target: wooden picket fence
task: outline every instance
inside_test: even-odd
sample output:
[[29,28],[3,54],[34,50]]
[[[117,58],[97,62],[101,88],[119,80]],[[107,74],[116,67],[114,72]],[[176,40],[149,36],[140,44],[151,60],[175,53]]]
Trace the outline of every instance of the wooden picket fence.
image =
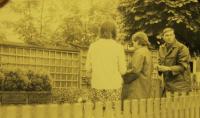
[[122,109],[122,105],[120,101],[112,102],[107,102],[104,104],[100,102],[94,103],[96,104],[90,103],[60,104],[33,105],[15,105],[3,106],[5,105],[0,106],[0,118],[200,118],[200,92],[194,92],[189,95],[187,95],[183,94],[178,96],[178,94],[174,94],[173,97],[169,95],[165,98],[155,98],[135,100],[125,100],[123,106],[123,111]]

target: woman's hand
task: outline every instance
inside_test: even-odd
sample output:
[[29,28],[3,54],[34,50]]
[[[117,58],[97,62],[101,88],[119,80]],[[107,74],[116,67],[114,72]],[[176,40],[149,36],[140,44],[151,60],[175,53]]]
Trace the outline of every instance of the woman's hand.
[[134,70],[130,69],[129,69],[125,72],[128,73],[130,73]]
[[158,71],[162,72],[171,71],[171,68],[169,66],[157,65],[157,67]]

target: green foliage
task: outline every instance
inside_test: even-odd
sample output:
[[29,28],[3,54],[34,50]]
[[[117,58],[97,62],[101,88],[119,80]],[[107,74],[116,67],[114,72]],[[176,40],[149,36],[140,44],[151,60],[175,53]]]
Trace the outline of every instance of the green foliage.
[[3,90],[7,91],[11,91],[11,90],[13,91],[26,90],[28,85],[29,81],[26,75],[25,76],[25,72],[19,69],[8,69],[4,71],[5,80],[4,81],[3,86]]
[[155,1],[147,0],[143,0],[141,1],[138,0],[134,1],[125,1],[120,4],[119,9],[124,16],[124,19],[128,27],[130,24],[129,30],[133,29],[135,31],[140,30],[144,30],[150,34],[150,35],[154,34],[159,33],[162,28],[166,26],[173,26],[173,25],[182,23],[187,28],[195,32],[199,29],[199,16],[200,12],[199,11],[200,7],[198,3],[193,0],[181,0],[177,1],[165,0],[153,0]]
[[88,46],[92,42],[94,42],[99,34],[99,27],[103,20],[114,19],[120,24],[119,14],[116,8],[119,2],[115,0],[107,1],[109,0],[72,0],[58,1],[54,0],[44,1],[33,1],[27,0],[29,1],[14,1],[10,4],[9,9],[16,17],[15,22],[7,20],[8,24],[13,24],[8,28],[11,28],[17,35],[21,39],[26,43],[34,45],[47,46],[47,45],[54,46],[59,46],[66,47],[72,45],[84,46]]
[[[135,0],[133,1],[125,0],[120,3],[120,5],[118,8],[121,13],[123,16],[123,20],[125,23],[127,33],[127,37],[129,38],[131,34],[137,31],[141,30],[146,32],[150,36],[155,36],[155,37],[160,34],[163,28],[167,26],[174,27],[177,31],[177,33],[182,35],[182,37],[188,38],[192,38],[185,35],[189,35],[192,33],[196,36],[200,28],[200,4],[195,0],[180,0],[176,1],[172,0]],[[179,39],[186,43],[191,39]],[[186,32],[183,35],[182,32]]]
[[103,1],[98,0],[96,1],[92,1],[89,5],[87,9],[84,9],[80,7],[77,7],[78,3],[74,2],[72,6],[74,7],[69,10],[69,15],[64,17],[63,20],[56,31],[53,35],[52,38],[56,44],[61,45],[65,44],[65,43],[69,44],[73,44],[81,46],[87,46],[91,43],[95,41],[99,34],[99,28],[102,22],[106,19],[114,19],[116,20],[118,18],[117,13],[118,13],[116,9],[117,3],[118,2],[114,2],[112,3],[108,1],[103,0]]
[[22,19],[19,21],[18,22],[16,25],[16,31],[20,34],[20,38],[21,38],[26,42],[24,43],[35,45],[42,45],[40,39],[39,41],[40,37],[39,32],[36,27],[31,20],[32,20],[31,18],[27,17],[28,18],[24,17],[26,18]]
[[27,90],[30,91],[50,91],[52,87],[51,83],[52,84],[50,77],[51,76],[47,74],[49,73],[43,72],[35,72],[31,70],[30,69],[27,73],[27,76],[31,82],[29,84]]
[[1,90],[6,91],[50,91],[52,87],[51,84],[50,77],[47,73],[41,72],[35,72],[31,70],[26,71],[18,68],[14,68],[10,69],[1,69],[0,72],[0,84]]
[[50,21],[52,17],[46,17],[44,11],[44,7],[45,7],[42,1],[27,1],[19,2],[21,1],[17,1],[10,4],[10,9],[13,13],[15,16],[17,20],[15,22],[11,21],[9,23],[9,19],[6,21],[10,24],[12,24],[12,26],[10,28],[14,29],[14,31],[20,39],[21,41],[22,39],[25,43],[33,45],[37,45],[42,46],[47,45],[49,44],[49,40],[52,32],[50,30],[49,26],[51,22]]

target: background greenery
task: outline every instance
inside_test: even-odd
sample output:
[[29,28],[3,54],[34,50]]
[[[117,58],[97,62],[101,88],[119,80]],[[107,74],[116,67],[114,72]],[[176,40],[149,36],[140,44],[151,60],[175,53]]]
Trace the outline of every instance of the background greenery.
[[[118,0],[113,0],[109,1],[105,0],[50,0],[26,0],[28,1],[21,0],[13,1],[7,4],[0,12],[0,17],[4,18],[0,20],[1,24],[5,29],[0,31],[0,39],[4,40],[12,38],[15,40],[20,40],[28,44],[41,45],[68,46],[72,44],[82,46],[87,46],[97,38],[99,26],[104,20],[113,19],[120,23],[120,15],[117,9],[118,4]],[[12,34],[12,37],[8,34]],[[10,14],[8,17],[8,13]]]
[[29,44],[46,46],[46,45],[67,47],[74,46],[87,46],[94,41],[95,41],[98,35],[99,27],[103,20],[111,19],[116,20],[119,34],[117,39],[122,42],[130,40],[130,36],[135,32],[141,30],[147,32],[154,47],[158,47],[158,42],[161,42],[161,31],[165,26],[175,27],[177,39],[186,44],[190,48],[191,52],[199,53],[200,48],[199,36],[200,38],[200,3],[196,0],[179,0],[177,1],[171,0],[103,0],[41,0],[18,0],[14,1],[10,1],[4,8],[0,10],[0,40],[11,40],[24,42]]
[[52,84],[50,76],[47,72],[42,71],[24,70],[23,70],[19,68],[9,68],[5,69],[1,68],[0,71],[0,90],[3,91],[51,91],[52,87]]
[[196,0],[122,0],[118,8],[120,12],[123,16],[123,21],[125,24],[125,29],[127,33],[126,38],[127,39],[129,39],[131,35],[132,34],[137,31],[141,30],[146,32],[150,36],[152,44],[157,44],[157,41],[160,41],[161,37],[161,31],[166,27],[171,27],[175,28],[177,39],[184,43],[189,47],[192,52],[198,52],[200,48],[199,49],[200,45],[199,39],[200,35],[200,3]]

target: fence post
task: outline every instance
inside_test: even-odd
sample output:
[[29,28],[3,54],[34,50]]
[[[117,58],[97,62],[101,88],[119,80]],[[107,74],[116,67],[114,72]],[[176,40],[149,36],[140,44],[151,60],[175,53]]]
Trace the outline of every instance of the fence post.
[[84,118],[93,118],[93,104],[90,102],[88,102],[84,104]]
[[96,102],[95,104],[94,117],[95,118],[102,118],[103,116],[103,104],[100,102]]
[[147,99],[147,118],[153,118],[153,99],[151,98],[149,99]]
[[174,118],[178,118],[179,116],[179,96],[177,92],[175,93],[174,94],[174,100],[172,104],[173,104]]
[[195,118],[199,118],[200,117],[199,114],[200,113],[199,110],[199,95],[197,95],[199,94],[195,95]]
[[167,114],[167,118],[173,118],[172,105],[172,100],[171,93],[168,93],[171,95],[167,96],[166,101]]
[[9,106],[3,107],[6,108],[6,113],[5,111],[6,117],[5,116],[1,118],[17,118],[17,111],[18,107],[13,105]]
[[49,118],[58,118],[58,105],[56,104],[51,104],[46,106],[48,111],[47,112],[46,117]]
[[184,101],[184,97],[181,95],[179,98],[179,116],[180,114],[179,118],[184,118],[184,103],[185,105]]
[[194,102],[194,94],[196,93],[192,92],[189,94],[190,104],[191,102],[190,112],[189,110],[190,114],[190,118],[194,118],[194,113],[195,109],[194,105],[195,107]]
[[22,118],[32,118],[32,114],[31,116],[32,110],[32,106],[28,105],[23,105],[22,108],[22,114],[23,112]]
[[185,98],[185,118],[190,118],[190,112],[189,114],[190,111],[190,106],[191,108],[190,104],[191,106],[190,100],[190,96],[187,95]]
[[83,116],[83,107],[82,103],[75,103],[74,105],[73,103],[72,111],[72,115],[73,117],[71,118],[82,118]]
[[132,114],[132,118],[139,118],[139,114],[138,116],[139,112],[138,114],[139,110],[139,104],[137,99],[133,99],[135,100],[132,100],[131,108]]
[[154,118],[160,118],[160,98],[155,98],[154,103],[154,114],[155,114]]
[[114,109],[114,118],[121,118],[122,116],[122,108],[121,101],[115,101],[114,104],[115,108]]
[[187,102],[185,100],[186,92],[182,92],[180,98],[179,102],[180,100],[180,118],[185,118],[185,112],[186,106],[185,108],[186,104],[185,102]]
[[125,100],[123,101],[124,103],[123,108],[124,106],[123,110],[123,114],[124,118],[130,118],[131,117],[130,106],[131,108],[130,101],[129,100]]
[[0,109],[0,118],[6,118],[6,107],[5,106],[1,106]]
[[46,116],[45,111],[46,113],[46,109],[45,105],[35,105],[37,106],[33,106],[32,110],[33,110],[32,118],[33,117],[34,118],[45,118]]
[[72,114],[71,116],[72,112],[71,114],[71,108],[72,108],[70,104],[64,103],[66,104],[63,104],[59,105],[58,112],[58,113],[60,117],[58,118],[72,118]]
[[[200,100],[200,92],[198,92],[198,96],[197,101],[198,109],[200,110],[200,103],[199,98]],[[199,112],[199,118],[200,116],[200,111]]]
[[113,118],[114,117],[113,114],[112,102],[108,101],[107,103],[106,101],[106,106],[104,112],[104,117],[107,118]]
[[146,112],[147,114],[146,107],[147,107],[146,104],[147,104],[146,99],[140,99],[139,106],[139,110],[140,118],[146,118]]
[[166,103],[166,98],[161,98],[161,111],[160,109],[161,113],[161,118],[167,118],[166,115],[167,115],[166,112],[167,114]]
[[3,113],[4,115],[4,106],[0,106],[0,118],[4,118]]

